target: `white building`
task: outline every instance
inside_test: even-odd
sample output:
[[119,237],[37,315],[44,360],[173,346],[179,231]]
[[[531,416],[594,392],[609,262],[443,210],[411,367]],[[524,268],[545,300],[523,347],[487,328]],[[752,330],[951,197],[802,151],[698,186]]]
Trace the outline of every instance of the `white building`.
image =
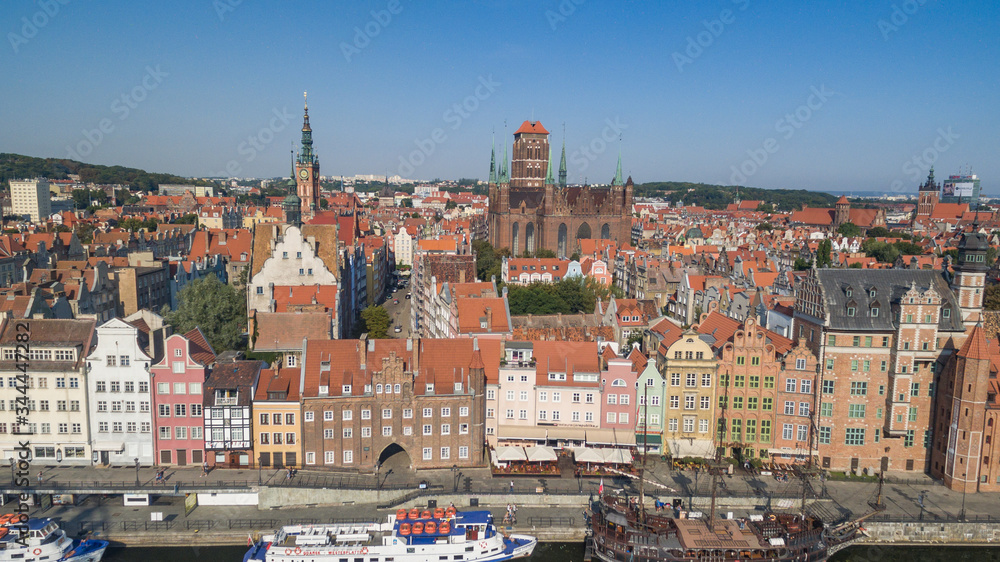
[[[88,411],[85,356],[91,345],[95,320],[43,319],[10,319],[0,327],[0,395],[6,404],[0,411],[0,445],[4,459],[15,458],[18,443],[27,439],[30,443],[32,466],[90,466],[92,461]],[[23,394],[17,389],[23,385],[17,380],[26,364],[28,376],[27,387]],[[27,414],[18,411],[18,397],[27,402]],[[28,345],[27,359],[24,354],[24,344]]]
[[89,375],[87,381],[89,397],[89,418],[93,452],[97,465],[131,465],[137,457],[140,463],[147,466],[155,464],[151,406],[150,371],[151,359],[140,346],[138,329],[116,317],[96,329],[97,343],[87,360]]
[[26,180],[10,180],[12,214],[19,216],[30,216],[30,220],[35,223],[44,222],[52,212],[51,205],[50,184],[47,179],[41,178]]
[[394,236],[394,254],[397,265],[407,265],[412,266],[413,262],[413,255],[414,235],[408,232],[405,226],[401,226],[399,230]]

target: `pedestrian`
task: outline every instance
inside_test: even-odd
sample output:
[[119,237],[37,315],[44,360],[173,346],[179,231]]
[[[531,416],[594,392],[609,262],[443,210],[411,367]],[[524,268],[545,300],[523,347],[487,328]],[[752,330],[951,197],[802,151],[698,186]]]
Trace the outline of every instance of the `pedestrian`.
[[207,461],[204,461],[202,467],[203,468],[202,477],[207,477],[208,473],[208,465]]
[[43,481],[43,472],[40,470],[37,475],[37,480],[39,485],[41,485]]
[[514,484],[513,479],[510,483],[510,493],[513,493],[514,491]]

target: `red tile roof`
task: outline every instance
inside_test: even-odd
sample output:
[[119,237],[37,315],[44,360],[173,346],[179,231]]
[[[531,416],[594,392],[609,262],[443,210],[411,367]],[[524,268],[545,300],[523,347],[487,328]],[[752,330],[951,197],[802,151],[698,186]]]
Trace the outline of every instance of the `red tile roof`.
[[539,121],[532,121],[526,120],[514,134],[530,133],[539,134],[549,134],[549,131],[546,130]]

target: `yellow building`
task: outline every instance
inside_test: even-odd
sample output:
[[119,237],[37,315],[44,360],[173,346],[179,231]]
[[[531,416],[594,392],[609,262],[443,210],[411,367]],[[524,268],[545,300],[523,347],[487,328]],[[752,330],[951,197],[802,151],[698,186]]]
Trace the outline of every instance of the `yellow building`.
[[702,339],[703,335],[689,329],[673,344],[668,348],[662,370],[665,381],[665,390],[663,446],[664,452],[676,457],[698,457],[711,458],[715,457],[716,381],[717,364],[711,345]]
[[281,370],[279,361],[279,368],[262,370],[253,403],[253,441],[255,462],[264,468],[298,468],[302,466],[302,443],[300,393],[300,370],[288,368]]

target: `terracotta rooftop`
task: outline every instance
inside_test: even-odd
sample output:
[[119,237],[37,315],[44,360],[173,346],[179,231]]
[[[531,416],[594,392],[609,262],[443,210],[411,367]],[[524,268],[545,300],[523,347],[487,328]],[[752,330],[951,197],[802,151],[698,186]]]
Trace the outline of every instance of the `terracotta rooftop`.
[[549,134],[549,131],[546,130],[539,121],[533,121],[525,120],[514,135],[526,133],[533,134]]

